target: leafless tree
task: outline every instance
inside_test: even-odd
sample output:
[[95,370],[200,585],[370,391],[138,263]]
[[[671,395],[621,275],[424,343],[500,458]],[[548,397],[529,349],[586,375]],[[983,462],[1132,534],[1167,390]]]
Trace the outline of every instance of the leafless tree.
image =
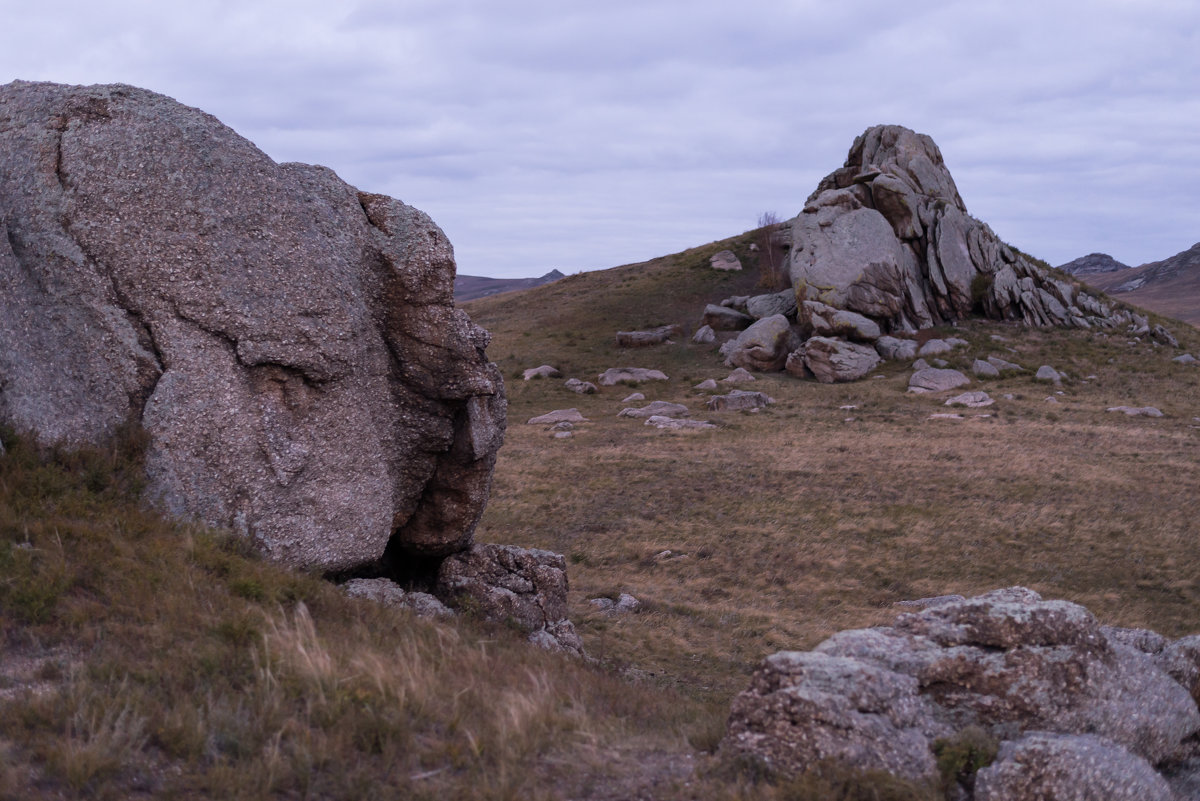
[[787,285],[783,255],[780,247],[779,234],[782,224],[777,214],[772,211],[766,211],[759,215],[758,222],[759,233],[757,243],[759,249],[760,283],[771,290],[783,290]]

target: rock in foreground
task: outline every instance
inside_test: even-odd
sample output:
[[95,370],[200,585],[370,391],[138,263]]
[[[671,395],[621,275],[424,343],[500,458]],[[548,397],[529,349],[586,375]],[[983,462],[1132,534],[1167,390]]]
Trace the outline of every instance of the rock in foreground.
[[[1029,589],[1011,588],[964,600],[953,600],[900,616],[892,626],[839,632],[810,652],[781,652],[767,658],[753,678],[750,688],[735,699],[722,749],[786,775],[802,775],[821,760],[832,758],[860,771],[881,770],[916,781],[937,781],[935,745],[980,730],[1000,745],[998,761],[978,772],[978,798],[1015,800],[1051,798],[1167,798],[1164,777],[1154,770],[1183,763],[1193,755],[1200,716],[1187,684],[1197,675],[1196,648],[1171,646],[1152,632],[1102,628],[1085,608],[1065,601],[1046,601]],[[1083,781],[1093,794],[1061,794],[1064,786]],[[969,781],[959,797],[972,798]]]
[[252,538],[274,559],[305,568],[342,571],[378,559],[385,552],[442,555],[466,548],[485,503],[506,420],[502,378],[483,355],[489,336],[453,306],[454,261],[450,241],[425,214],[389,197],[359,192],[324,167],[277,163],[214,118],[162,96],[127,86],[73,87],[17,81],[0,88],[0,420],[45,442],[95,443],[128,421],[141,424],[150,436],[147,495],[174,515],[234,529]]

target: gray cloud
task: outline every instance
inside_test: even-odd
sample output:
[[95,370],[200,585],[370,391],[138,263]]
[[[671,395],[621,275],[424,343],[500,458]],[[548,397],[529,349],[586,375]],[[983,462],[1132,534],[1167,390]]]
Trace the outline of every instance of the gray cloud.
[[1038,3],[950,0],[913,6],[872,0],[745,0],[736,4],[621,0],[572,4],[534,0],[487,4],[464,0],[384,0],[339,4],[307,0],[85,3],[54,0],[31,6],[2,0],[0,77],[87,83],[119,81],[144,86],[215,114],[277,159],[324,163],[361,188],[390,193],[429,212],[454,241],[461,272],[502,276],[601,268],[660,255],[746,230],[765,209],[792,216],[820,177],[841,163],[854,137],[873,124],[892,121],[929,134],[939,143],[970,210],[1013,244],[1056,264],[1097,249],[1134,264],[1168,256],[1196,242],[1200,144],[1193,132],[1200,111],[1200,11],[1190,1],[1048,0]]

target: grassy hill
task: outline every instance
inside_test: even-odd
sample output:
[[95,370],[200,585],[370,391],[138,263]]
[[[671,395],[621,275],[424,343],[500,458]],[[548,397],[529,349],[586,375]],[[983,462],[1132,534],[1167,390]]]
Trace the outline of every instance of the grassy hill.
[[[1173,351],[1118,335],[972,322],[952,331],[972,344],[950,358],[955,367],[993,353],[1031,368],[1029,373],[975,383],[999,401],[960,420],[931,420],[942,399],[906,394],[908,369],[891,363],[860,383],[831,386],[766,374],[754,385],[778,401],[760,413],[708,413],[694,383],[728,374],[712,347],[679,343],[623,352],[613,342],[614,331],[677,323],[694,328],[705,303],[756,291],[757,272],[717,273],[707,257],[729,247],[752,265],[748,234],[645,263],[572,276],[532,290],[477,300],[463,307],[494,335],[489,351],[508,381],[510,426],[477,539],[558,550],[569,560],[572,614],[596,665],[540,652],[505,627],[467,618],[436,624],[348,599],[318,577],[292,574],[258,560],[243,542],[220,532],[165,522],[136,504],[139,441],[134,431],[109,450],[84,454],[40,453],[8,431],[0,466],[0,798],[210,798],[759,799],[936,797],[869,777],[824,776],[802,784],[778,784],[712,756],[730,702],[762,656],[783,648],[809,648],[836,630],[891,621],[898,600],[1019,584],[1086,605],[1104,622],[1181,635],[1200,629],[1200,560],[1195,559],[1195,487],[1200,485],[1200,368],[1172,363]],[[587,381],[614,365],[662,368],[671,380],[637,387],[650,400],[679,401],[720,427],[696,433],[664,432],[618,416],[628,385],[576,396],[557,379],[521,381],[520,371],[546,362]],[[525,420],[567,406],[590,418],[564,440]],[[643,601],[637,614],[606,617],[587,603],[624,591]],[[1061,388],[1034,383],[1031,371],[1048,363],[1071,376]],[[1104,410],[1114,405],[1157,406],[1164,418],[1134,418]],[[1200,357],[1200,331],[1168,322],[1185,348]]]

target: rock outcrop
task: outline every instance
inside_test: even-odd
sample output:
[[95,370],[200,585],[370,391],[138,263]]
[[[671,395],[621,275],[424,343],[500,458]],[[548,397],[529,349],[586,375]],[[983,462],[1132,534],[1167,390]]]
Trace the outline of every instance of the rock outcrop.
[[[1192,637],[1172,644],[1152,632],[1103,628],[1084,607],[1064,601],[1047,601],[1025,588],[1011,588],[964,600],[948,600],[899,617],[892,626],[839,632],[809,652],[781,652],[767,658],[754,676],[750,688],[734,700],[723,751],[758,761],[783,774],[801,775],[822,759],[834,758],[860,770],[881,770],[918,781],[936,781],[935,746],[976,730],[999,744],[998,758],[961,789],[958,797],[982,799],[1093,798],[1170,798],[1165,781],[1185,781],[1178,768],[1194,758],[1200,717],[1192,692],[1200,669]],[[1087,794],[1059,795],[1064,781],[1092,788]]]
[[360,192],[323,167],[277,163],[210,115],[147,91],[121,85],[77,87],[17,81],[0,88],[0,421],[49,442],[100,442],[125,422],[139,422],[149,434],[147,495],[170,513],[241,531],[279,562],[321,570],[347,570],[391,553],[441,556],[466,548],[485,503],[506,422],[502,376],[483,354],[490,337],[453,306],[454,259],[449,240],[427,215],[390,197]]

